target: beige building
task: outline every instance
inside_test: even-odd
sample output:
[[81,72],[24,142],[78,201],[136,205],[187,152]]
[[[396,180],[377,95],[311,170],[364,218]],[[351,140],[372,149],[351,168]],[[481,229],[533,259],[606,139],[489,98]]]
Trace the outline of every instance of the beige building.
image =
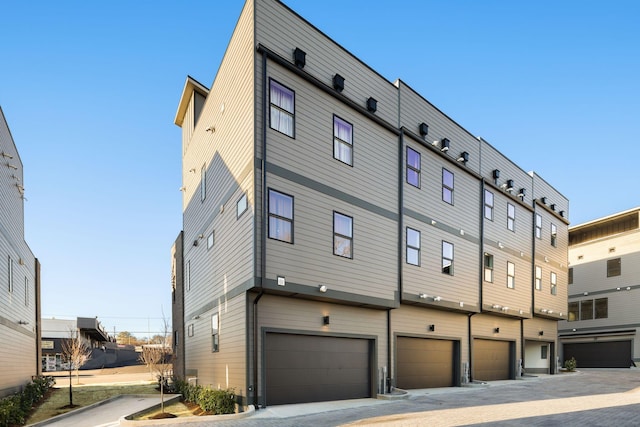
[[370,397],[393,386],[406,389],[454,386],[477,380],[514,379],[523,372],[556,372],[557,321],[567,317],[567,252],[568,200],[538,175],[526,172],[481,138],[471,134],[400,80],[391,83],[282,3],[272,0],[247,0],[211,88],[187,77],[174,122],[182,128],[183,230],[173,247],[174,277],[174,334],[179,371],[201,384],[234,389],[243,404],[266,405]]
[[3,112],[0,107],[0,397],[19,391],[30,382],[31,378],[41,372],[39,352],[40,340],[39,320],[40,316],[40,265],[24,239],[24,184],[23,165],[7,123]]
[[637,337],[640,331],[640,314],[637,309],[640,293],[640,234],[639,221],[640,207],[574,226],[569,229],[569,300],[568,319],[559,323],[559,331],[563,359],[575,358],[579,367],[631,367],[640,361],[640,341]]

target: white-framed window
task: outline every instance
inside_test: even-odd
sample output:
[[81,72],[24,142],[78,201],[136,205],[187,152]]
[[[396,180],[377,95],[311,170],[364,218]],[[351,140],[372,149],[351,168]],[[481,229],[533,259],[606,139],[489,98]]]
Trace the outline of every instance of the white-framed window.
[[188,337],[193,337],[194,335],[194,324],[189,324],[188,327]]
[[421,184],[421,157],[420,153],[407,146],[406,153],[406,182],[411,185],[415,187],[420,188]]
[[211,318],[211,323],[212,345],[212,352],[218,352],[219,350],[219,313],[214,313]]
[[535,234],[536,238],[541,239],[542,237],[542,216],[538,214],[536,214],[535,223]]
[[236,204],[237,206],[237,218],[239,218],[248,208],[247,196],[245,192],[238,200]]
[[214,245],[214,231],[213,231],[208,235],[207,240],[207,249],[211,249]]
[[550,275],[550,291],[551,295],[557,295],[557,275],[555,272],[551,272]]
[[515,264],[511,262],[507,262],[507,287],[511,289],[515,288]]
[[201,201],[204,201],[206,198],[206,175],[207,173],[206,164],[203,164],[201,168],[201,180],[200,187],[201,191],[200,193],[201,197]]
[[24,284],[25,306],[28,307],[29,307],[30,303],[29,305],[29,280],[26,276],[24,282]]
[[484,253],[484,281],[492,283],[493,281],[494,259],[493,255],[488,253]]
[[269,190],[268,207],[269,213],[268,234],[269,238],[289,243],[293,243],[293,206],[294,200],[292,196],[270,189]]
[[186,262],[184,274],[185,287],[187,291],[189,291],[191,286],[190,269],[190,260]]
[[454,190],[454,174],[445,168],[442,168],[442,200],[452,205],[454,204],[453,194]]
[[542,290],[542,268],[539,266],[535,266],[535,289],[538,290]]
[[333,116],[334,142],[334,158],[342,162],[351,166],[353,165],[353,125],[337,116]]
[[494,198],[494,194],[490,191],[485,189],[484,194],[484,217],[489,220],[493,221]]
[[12,293],[14,288],[14,264],[12,259],[11,256],[8,256],[8,279],[7,288],[9,293]]
[[454,245],[451,243],[442,240],[442,273],[453,276],[454,274]]
[[270,85],[270,127],[275,130],[288,136],[294,139],[295,131],[295,92],[271,78],[269,81]]
[[421,235],[420,231],[407,227],[406,230],[406,262],[409,264],[419,266],[420,264],[420,253]]
[[515,207],[513,204],[507,203],[507,227],[510,231],[514,231],[515,233],[515,226],[516,214]]
[[335,255],[347,258],[353,258],[353,218],[349,216],[334,211],[334,254]]
[[550,242],[553,247],[557,247],[557,227],[556,225],[552,223],[550,228],[551,234],[551,238]]

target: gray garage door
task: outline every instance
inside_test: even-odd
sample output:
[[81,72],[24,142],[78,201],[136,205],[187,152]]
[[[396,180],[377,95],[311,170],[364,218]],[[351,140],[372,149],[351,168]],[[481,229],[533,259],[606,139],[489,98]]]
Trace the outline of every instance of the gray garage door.
[[371,360],[372,340],[348,338],[275,333],[267,333],[264,345],[266,362],[266,404],[271,405],[325,401],[371,397]]
[[454,342],[446,340],[427,339],[406,337],[398,337],[396,342],[397,356],[397,387],[403,389],[412,389],[442,387],[449,387],[454,385]]
[[600,342],[584,343],[567,343],[563,345],[563,357],[565,361],[573,357],[576,359],[578,368],[582,367],[585,368],[620,368],[630,368],[632,357],[630,339],[623,341]]
[[473,339],[473,362],[472,367],[474,380],[480,380],[489,381],[510,379],[510,369],[511,365],[510,348],[510,342],[506,341],[499,341],[480,339]]

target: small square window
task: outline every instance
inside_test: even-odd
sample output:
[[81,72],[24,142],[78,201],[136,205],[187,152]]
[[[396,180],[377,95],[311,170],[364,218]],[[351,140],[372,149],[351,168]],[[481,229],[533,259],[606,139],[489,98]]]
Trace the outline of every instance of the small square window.
[[607,277],[611,277],[620,276],[621,274],[621,258],[617,258],[613,259],[607,260]]
[[443,167],[442,172],[442,200],[452,205],[454,204],[453,194],[454,190],[454,174]]
[[237,202],[237,218],[239,218],[247,209],[248,207],[247,196],[245,192]]
[[409,147],[407,147],[406,172],[406,179],[407,183],[415,187],[420,188],[421,182],[421,157],[420,153],[416,151]]
[[334,255],[335,255],[347,258],[353,258],[352,246],[353,242],[353,218],[334,211]]
[[349,165],[353,165],[353,125],[350,123],[334,115],[333,125],[334,129],[334,158]]
[[420,231],[407,227],[406,232],[406,262],[409,264],[419,266],[420,264]]
[[294,139],[295,117],[295,92],[274,80],[270,80],[270,122],[269,124],[271,128]]

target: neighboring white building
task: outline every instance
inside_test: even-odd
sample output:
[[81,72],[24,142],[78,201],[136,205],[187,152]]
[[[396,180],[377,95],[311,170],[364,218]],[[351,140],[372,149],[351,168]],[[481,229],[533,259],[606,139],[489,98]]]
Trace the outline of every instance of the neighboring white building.
[[0,107],[0,397],[19,391],[36,375],[40,373],[39,349],[40,287],[40,265],[24,239],[24,184],[23,165],[3,112]]
[[569,232],[569,318],[558,325],[563,360],[575,357],[579,367],[630,367],[640,362],[640,312],[637,307],[640,302],[640,230],[639,223],[640,207],[570,227]]

